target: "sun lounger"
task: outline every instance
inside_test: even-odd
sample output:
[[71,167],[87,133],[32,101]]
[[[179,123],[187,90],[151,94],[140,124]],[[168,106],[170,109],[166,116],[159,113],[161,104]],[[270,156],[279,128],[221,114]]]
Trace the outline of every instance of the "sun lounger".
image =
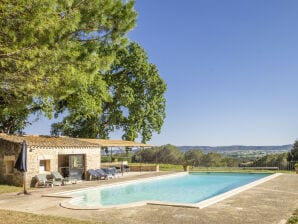
[[116,167],[110,167],[112,168],[108,168],[110,169],[112,174],[115,178],[119,178],[120,177],[120,173],[118,172],[117,171]]
[[112,167],[108,168],[102,168],[103,171],[109,175],[110,175],[110,178],[115,178],[119,177],[119,173],[117,173],[117,171],[115,167]]
[[35,187],[49,187],[49,186],[53,187],[53,181],[48,179],[47,180],[47,175],[45,174],[39,174],[35,176],[36,182]]
[[118,173],[122,173],[121,168],[120,166],[116,166],[115,169],[116,167],[116,172]]
[[130,167],[127,165],[123,165],[124,170],[125,172],[129,172],[130,171]]
[[64,185],[64,181],[67,181],[60,173],[56,171],[57,172],[51,172],[51,176],[53,177],[53,183],[55,186],[59,186]]
[[93,178],[101,180],[99,179],[108,179],[108,175],[104,173],[100,173],[93,169],[92,169],[88,170],[88,171],[90,178],[91,181]]
[[113,175],[107,170],[105,169],[107,168],[103,168],[99,169],[96,169],[96,172],[100,175],[106,175],[108,179],[114,178],[113,177]]

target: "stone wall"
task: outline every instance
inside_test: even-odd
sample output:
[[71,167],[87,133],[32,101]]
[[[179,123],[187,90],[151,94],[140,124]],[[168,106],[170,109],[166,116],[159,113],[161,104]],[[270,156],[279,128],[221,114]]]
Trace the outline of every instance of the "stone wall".
[[111,167],[121,167],[123,165],[128,165],[128,161],[125,161],[121,162],[109,162],[111,163],[107,162],[106,162],[103,163],[102,161],[101,166],[102,168]]
[[[90,169],[94,169],[100,167],[100,162],[101,158],[100,147],[58,147],[54,148],[50,147],[43,148],[39,147],[31,147],[28,153],[28,170],[27,175],[28,185],[34,185],[34,176],[39,172],[39,160],[50,160],[50,171],[41,171],[48,174],[54,171],[58,171],[58,155],[68,155],[81,154],[85,155],[85,172]],[[29,165],[30,160],[30,167]],[[86,177],[86,172],[85,175]]]
[[21,151],[21,144],[8,142],[0,139],[0,183],[3,184],[22,186],[23,181],[22,177],[22,173],[16,170],[17,169],[12,169],[12,173],[7,173],[7,163],[12,163],[10,164],[14,165],[17,159],[19,154]]
[[129,165],[130,169],[130,171],[134,172],[138,171],[142,172],[140,171],[150,171],[155,172],[153,171],[159,172],[159,165]]
[[[145,171],[159,172],[159,165],[149,164],[151,165],[145,164],[141,164],[143,165],[129,165],[130,171],[134,172]],[[101,163],[101,167],[103,168],[110,167],[121,167],[123,165],[128,165],[128,163],[127,161],[123,161],[123,163],[121,162],[103,163]]]
[[[89,169],[95,169],[100,167],[101,155],[101,151],[99,147],[38,147],[28,146],[27,157],[27,163],[26,186],[34,186],[35,182],[35,176],[40,173],[44,173],[49,174],[53,171],[58,171],[58,154],[83,154],[85,158],[85,172]],[[6,161],[11,160],[16,161],[21,150],[21,144],[15,143],[11,143],[6,141],[0,140],[0,184],[7,184],[19,186],[22,186],[23,182],[23,178],[22,173],[13,168],[13,173],[7,174],[6,171],[7,168]],[[49,160],[49,171],[39,171],[40,160]]]

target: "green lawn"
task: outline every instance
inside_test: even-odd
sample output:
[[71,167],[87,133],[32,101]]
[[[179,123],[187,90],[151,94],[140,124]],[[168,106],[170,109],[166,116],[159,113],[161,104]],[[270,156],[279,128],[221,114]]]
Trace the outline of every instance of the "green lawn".
[[17,192],[21,192],[23,191],[23,187],[19,187],[4,185],[0,185],[0,194],[5,193]]
[[[245,169],[238,167],[196,167],[192,168],[190,167],[189,171],[208,172],[261,172],[272,173],[276,172],[289,173],[295,173],[293,169],[293,171],[283,170],[268,170],[252,169],[248,169],[250,168]],[[182,165],[166,164],[159,164],[159,167],[160,171],[183,171],[183,167]],[[140,165],[140,163],[131,163],[128,165]],[[143,163],[142,166],[146,166],[147,164]],[[148,165],[152,165],[153,164],[148,164]]]

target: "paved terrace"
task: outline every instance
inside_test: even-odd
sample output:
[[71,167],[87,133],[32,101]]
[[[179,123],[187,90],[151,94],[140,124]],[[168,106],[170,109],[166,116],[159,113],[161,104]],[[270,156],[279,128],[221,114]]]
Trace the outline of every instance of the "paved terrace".
[[62,191],[105,184],[110,183],[168,174],[170,172],[160,172],[158,173],[144,173],[136,175],[127,175],[122,178],[105,181],[99,181],[85,182],[72,185],[50,188],[33,190],[31,195],[26,195],[6,194],[0,195],[0,209],[5,209],[21,211],[33,213],[69,217],[85,220],[91,220],[99,223],[116,224],[133,224],[140,223],[144,224],[155,223],[166,223],[173,224],[177,223],[210,224],[214,223],[229,224],[257,224],[281,224],[285,223],[287,219],[298,206],[298,175],[292,174],[285,174],[222,201],[202,209],[152,205],[148,205],[130,208],[125,208],[93,210],[72,210],[63,208],[59,206],[59,202],[64,199],[43,197],[42,194]]

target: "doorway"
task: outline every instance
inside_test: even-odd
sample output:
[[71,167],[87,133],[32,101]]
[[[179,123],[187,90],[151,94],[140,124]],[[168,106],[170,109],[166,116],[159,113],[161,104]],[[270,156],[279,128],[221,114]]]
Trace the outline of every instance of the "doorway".
[[75,179],[80,180],[84,179],[85,165],[85,155],[83,154],[76,154],[72,155],[66,154],[64,155],[58,155],[58,169],[60,173],[61,173],[63,177],[70,177]]

